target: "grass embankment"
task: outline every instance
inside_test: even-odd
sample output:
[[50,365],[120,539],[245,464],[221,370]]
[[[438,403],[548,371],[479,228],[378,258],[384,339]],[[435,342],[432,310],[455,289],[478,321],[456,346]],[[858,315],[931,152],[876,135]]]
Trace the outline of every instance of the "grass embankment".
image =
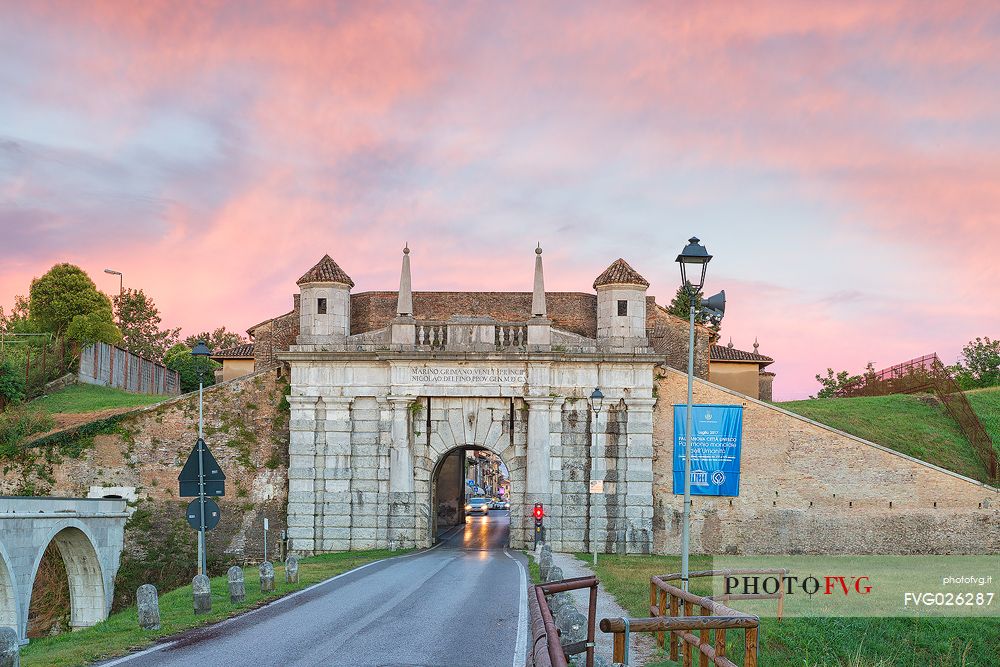
[[1000,453],[1000,386],[984,389],[974,390],[966,392],[966,396],[983,425],[993,441],[995,449]]
[[113,408],[138,407],[158,403],[173,397],[162,395],[138,394],[126,392],[115,388],[86,384],[76,384],[32,401],[29,406],[50,413],[82,413],[95,412]]
[[[759,656],[761,665],[808,667],[972,667],[998,664],[1000,653],[1000,620],[993,618],[785,618],[780,623],[771,618],[761,618]],[[633,617],[649,617],[649,576],[680,572],[680,558],[672,556],[623,556],[607,555],[599,559],[596,572],[603,585]],[[727,636],[727,647],[731,660],[742,665],[744,632],[732,630]],[[690,562],[691,571],[712,569],[712,557],[693,555]],[[690,590],[699,595],[711,595],[709,581],[694,579]],[[678,664],[661,655],[662,661],[654,664],[664,666]],[[577,554],[577,558],[590,564],[589,554]],[[732,602],[731,606],[739,610],[739,602]]]
[[404,551],[374,550],[327,554],[301,559],[298,584],[285,584],[283,565],[276,565],[275,591],[266,595],[260,592],[258,567],[245,568],[246,600],[239,604],[230,604],[227,576],[212,577],[212,613],[200,616],[193,615],[192,587],[188,585],[159,595],[161,626],[160,631],[144,631],[139,628],[137,610],[134,606],[112,615],[103,623],[80,631],[34,640],[22,650],[22,667],[67,667],[88,664],[97,660],[122,655],[150,645],[156,640],[195,627],[222,620],[240,614],[266,601],[274,599],[376,560],[401,555]]
[[[976,451],[937,399],[930,395],[892,395],[880,397],[818,399],[777,403],[780,407],[813,420],[911,456],[980,481],[990,483],[987,468]],[[968,398],[982,421],[992,420],[995,447],[1000,441],[1000,391],[994,396],[987,392],[970,394]]]

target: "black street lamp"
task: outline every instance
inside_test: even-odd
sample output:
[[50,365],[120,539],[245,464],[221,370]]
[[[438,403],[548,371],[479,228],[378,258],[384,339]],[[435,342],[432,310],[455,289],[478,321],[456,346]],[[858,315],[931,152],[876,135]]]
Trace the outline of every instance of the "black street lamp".
[[[199,412],[198,435],[199,477],[199,494],[201,517],[199,536],[199,563],[201,574],[207,575],[207,551],[205,539],[205,509],[203,444],[203,383],[205,371],[202,366],[203,362],[198,359],[197,373],[199,380]],[[199,358],[207,358],[211,355],[211,351],[203,341],[199,341],[191,352],[192,357]]]
[[712,260],[712,255],[708,254],[706,248],[700,244],[700,240],[696,237],[691,237],[681,253],[677,256],[676,260],[680,265],[682,283],[692,295],[696,294],[704,287],[708,261]]
[[[596,387],[589,398],[590,405],[594,412],[594,419],[592,431],[592,450],[591,481],[592,487],[589,491],[588,496],[588,506],[592,508],[592,503],[590,499],[596,491],[593,487],[593,483],[600,472],[598,464],[597,439],[598,418],[603,404],[604,395],[598,387]],[[590,515],[590,520],[591,526],[590,530],[593,553],[593,563],[596,567],[597,561],[597,544],[596,533],[593,528],[593,511],[591,508]]]

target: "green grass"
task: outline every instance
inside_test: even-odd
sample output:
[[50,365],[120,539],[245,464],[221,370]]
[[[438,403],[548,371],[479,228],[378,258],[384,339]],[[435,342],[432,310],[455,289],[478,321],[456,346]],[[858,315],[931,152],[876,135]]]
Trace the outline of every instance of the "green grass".
[[64,389],[32,401],[30,405],[50,413],[84,413],[122,407],[136,407],[154,404],[171,398],[170,396],[129,393],[115,388],[86,384],[70,385]]
[[[991,618],[785,618],[780,623],[770,618],[760,619],[760,665],[810,667],[972,667],[998,664],[1000,653],[1000,619]],[[599,559],[596,572],[603,585],[633,617],[649,617],[649,576],[680,571],[680,558],[673,556],[625,556],[607,555]],[[743,631],[731,631],[727,636],[727,648],[731,659],[742,665]],[[711,569],[711,556],[692,555],[690,566],[692,570]],[[707,580],[692,581],[692,592],[701,595],[711,594]],[[670,666],[677,665],[661,655],[656,665]],[[590,563],[589,554],[577,554],[578,559]],[[732,606],[739,610],[739,602],[733,602]]]
[[967,398],[992,440],[996,449],[1000,452],[1000,387],[995,387],[966,392]]
[[150,645],[156,640],[195,627],[222,620],[237,615],[263,603],[373,561],[406,553],[402,551],[374,550],[334,553],[301,559],[298,584],[285,584],[284,567],[276,565],[275,592],[267,594],[260,593],[258,568],[245,568],[246,601],[238,604],[229,603],[227,576],[212,577],[212,613],[195,617],[193,613],[192,589],[189,585],[159,595],[161,630],[145,631],[139,628],[136,608],[132,607],[111,615],[107,621],[80,631],[32,640],[22,651],[21,661],[22,667],[67,667],[88,664],[98,660],[123,655]]
[[[891,395],[880,397],[821,399],[776,403],[779,407],[862,438],[977,480],[989,483],[989,476],[985,465],[953,419],[947,414],[937,399],[927,395]],[[984,392],[982,399],[974,394],[969,398],[982,419],[977,403],[987,411],[993,411],[993,429],[1000,429],[996,421],[1000,408],[1000,392],[995,397]],[[994,434],[995,445],[1000,442]]]

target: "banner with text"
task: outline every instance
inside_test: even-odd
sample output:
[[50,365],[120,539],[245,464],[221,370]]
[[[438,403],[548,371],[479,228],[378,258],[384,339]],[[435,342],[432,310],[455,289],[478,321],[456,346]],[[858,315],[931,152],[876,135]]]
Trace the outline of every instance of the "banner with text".
[[[739,487],[743,408],[739,405],[692,405],[691,479],[691,495],[739,496]],[[674,405],[673,494],[684,494],[684,458],[686,434],[686,404]]]

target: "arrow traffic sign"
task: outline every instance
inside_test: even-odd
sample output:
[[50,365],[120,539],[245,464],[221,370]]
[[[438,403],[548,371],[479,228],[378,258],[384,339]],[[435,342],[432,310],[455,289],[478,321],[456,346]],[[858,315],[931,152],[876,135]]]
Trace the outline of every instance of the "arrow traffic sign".
[[[218,524],[221,516],[220,509],[214,500],[205,498],[205,530],[211,530]],[[200,502],[197,498],[189,504],[186,513],[187,521],[195,530],[199,530],[200,524]]]
[[196,497],[200,494],[199,485],[199,466],[198,455],[199,447],[202,448],[202,463],[204,474],[204,490],[206,496],[223,496],[225,492],[225,482],[226,476],[202,438],[196,444],[183,467],[178,477],[180,489],[179,497]]

